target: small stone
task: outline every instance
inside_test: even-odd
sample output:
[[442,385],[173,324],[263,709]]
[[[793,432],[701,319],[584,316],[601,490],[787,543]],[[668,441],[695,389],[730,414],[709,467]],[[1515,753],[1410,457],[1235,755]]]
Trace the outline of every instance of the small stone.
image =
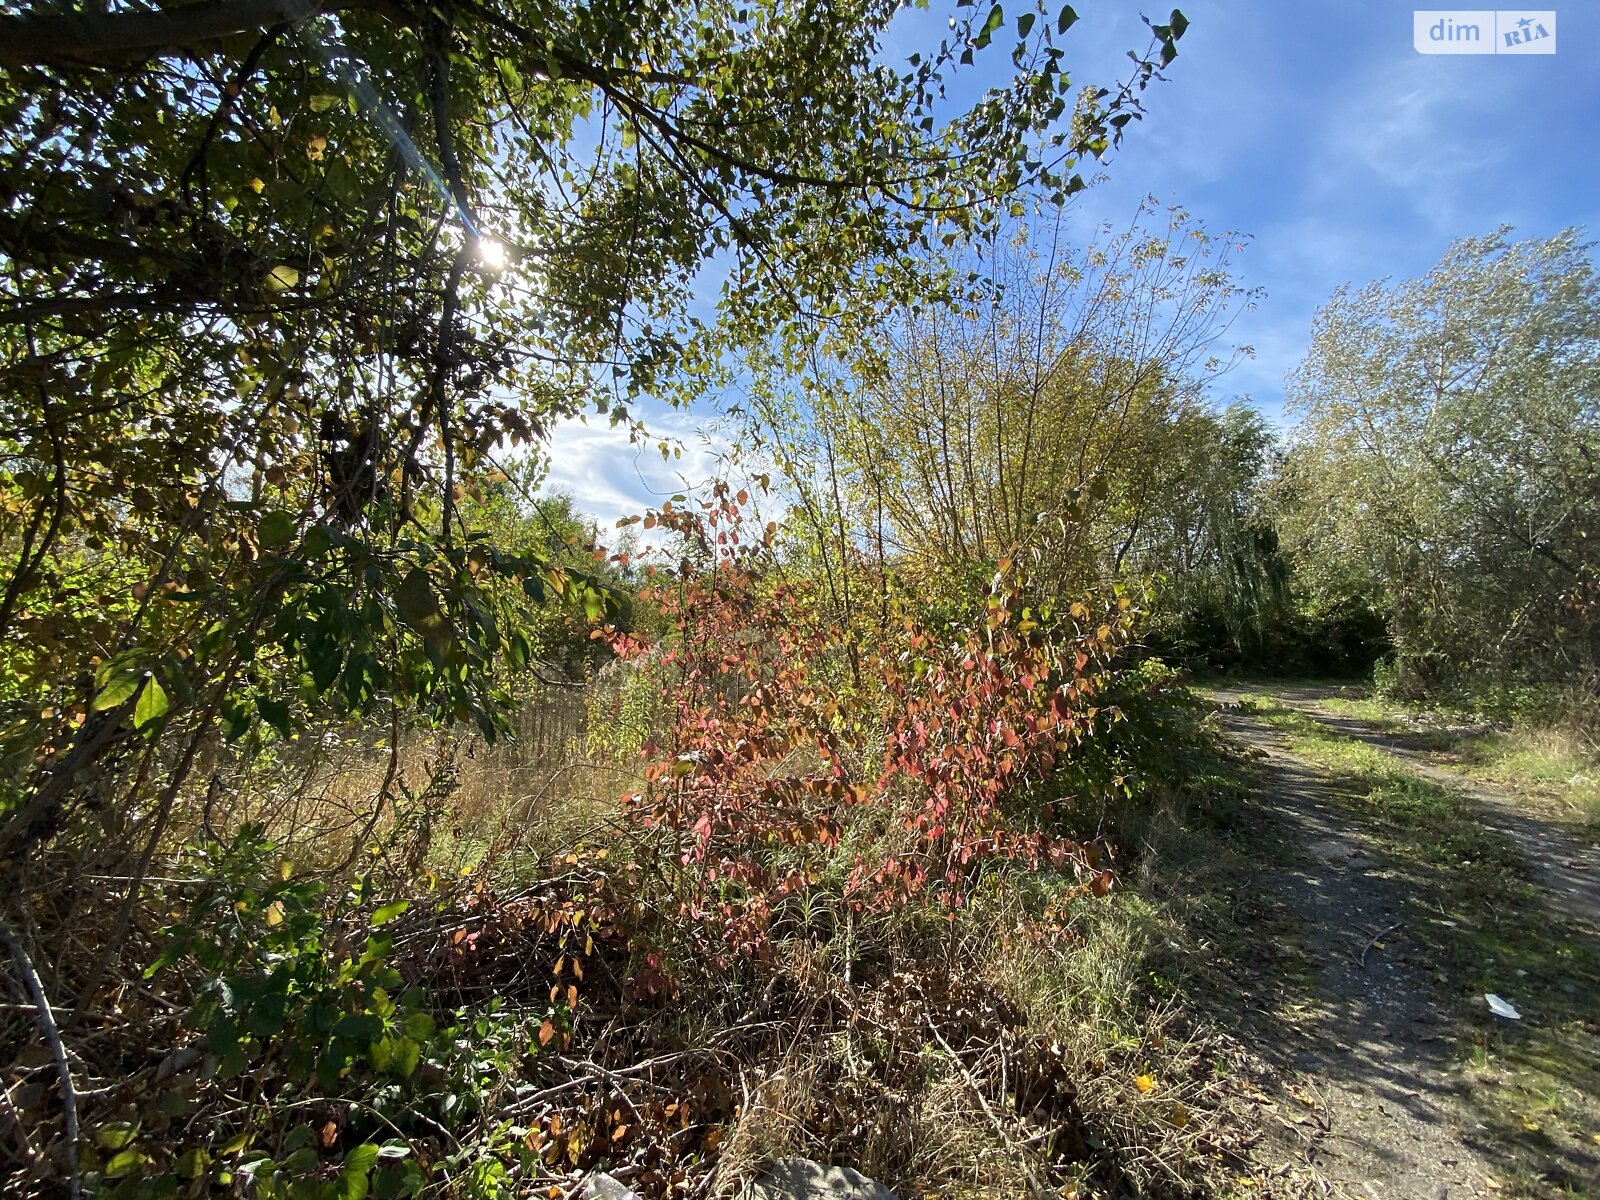
[[894,1194],[875,1182],[847,1167],[825,1166],[803,1158],[774,1161],[744,1192],[745,1200],[896,1200]]
[[582,1194],[584,1200],[642,1200],[639,1196],[616,1178],[603,1171],[589,1177]]

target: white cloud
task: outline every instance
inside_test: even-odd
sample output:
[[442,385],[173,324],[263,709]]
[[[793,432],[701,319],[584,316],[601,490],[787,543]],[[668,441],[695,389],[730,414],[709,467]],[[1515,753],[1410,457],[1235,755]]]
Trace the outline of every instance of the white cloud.
[[[673,495],[697,490],[718,476],[732,445],[714,423],[700,422],[687,413],[647,404],[636,409],[649,434],[634,440],[625,426],[610,426],[606,417],[573,418],[560,422],[552,432],[545,449],[547,471],[540,490],[545,493],[560,492],[571,495],[580,510],[595,517],[605,531],[621,517],[645,513]],[[660,445],[664,442],[668,450],[664,457]]]
[[[1434,231],[1459,231],[1486,178],[1503,168],[1513,138],[1503,131],[1504,98],[1482,66],[1411,54],[1400,58],[1387,57],[1366,70],[1346,88],[1342,99],[1330,108],[1311,144],[1309,201],[1321,211],[1399,200]],[[1497,61],[1489,55],[1483,61],[1492,65]]]

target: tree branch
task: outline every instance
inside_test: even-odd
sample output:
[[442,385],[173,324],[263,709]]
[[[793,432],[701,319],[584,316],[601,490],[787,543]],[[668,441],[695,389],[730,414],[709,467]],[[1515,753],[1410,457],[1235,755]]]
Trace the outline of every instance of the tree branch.
[[58,14],[27,13],[0,17],[0,66],[49,65],[61,67],[130,66],[153,57],[194,53],[212,43],[247,33],[258,33],[277,25],[298,23],[323,13],[367,9],[403,16],[403,10],[392,0],[202,0],[198,3],[151,11],[128,10]]
[[0,942],[8,951],[34,1005],[42,1034],[51,1051],[62,1093],[69,1191],[72,1200],[78,1200],[81,1195],[78,1150],[79,1128],[75,1089],[67,1053],[44,986],[28,954],[5,922],[0,919]]

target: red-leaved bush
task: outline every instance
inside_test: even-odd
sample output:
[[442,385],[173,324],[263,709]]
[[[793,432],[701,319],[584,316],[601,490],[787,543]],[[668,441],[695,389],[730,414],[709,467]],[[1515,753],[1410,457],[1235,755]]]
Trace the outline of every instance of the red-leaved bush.
[[1019,574],[1008,560],[1000,563],[979,621],[955,635],[932,632],[911,619],[857,640],[820,619],[807,587],[783,582],[774,565],[772,525],[752,542],[744,537],[738,497],[721,489],[699,511],[668,508],[645,519],[675,532],[685,543],[681,566],[660,575],[642,597],[661,612],[665,635],[653,645],[633,635],[613,639],[620,656],[649,661],[649,677],[660,681],[662,727],[645,746],[647,787],[626,801],[684,915],[736,953],[763,954],[779,909],[832,880],[858,909],[919,900],[959,906],[980,864],[998,858],[1078,868],[1097,892],[1110,885],[1078,843],[1051,834],[1055,805],[1041,785],[1105,715],[1095,706],[1133,623],[1127,599],[1115,599],[1096,613],[1080,601],[1063,612],[1025,604]]

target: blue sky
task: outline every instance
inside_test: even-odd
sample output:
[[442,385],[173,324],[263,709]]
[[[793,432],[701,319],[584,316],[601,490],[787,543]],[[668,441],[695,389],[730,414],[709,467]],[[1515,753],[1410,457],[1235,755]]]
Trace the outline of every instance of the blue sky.
[[[1180,203],[1214,231],[1235,230],[1254,238],[1239,264],[1242,281],[1267,293],[1233,328],[1232,338],[1257,352],[1219,382],[1216,400],[1247,396],[1273,419],[1281,419],[1284,377],[1306,350],[1313,313],[1338,284],[1421,274],[1440,259],[1451,240],[1513,225],[1519,236],[1546,236],[1573,224],[1600,232],[1600,0],[1556,7],[1558,52],[1554,56],[1418,55],[1412,45],[1413,5],[1384,0],[1235,0],[1180,3],[1191,24],[1167,80],[1147,94],[1148,114],[1102,171],[1106,178],[1077,200],[1075,217],[1086,231],[1102,220],[1125,224],[1143,195]],[[652,446],[638,451],[603,425],[566,425],[553,436],[550,486],[573,493],[582,508],[609,522],[712,474],[721,440],[710,408],[703,412],[643,411],[653,431],[682,439],[683,458],[666,465]],[[1076,79],[1101,82],[1126,73],[1125,50],[1146,44],[1136,5],[1109,0],[1084,0],[1075,6],[1081,18],[1063,42]],[[944,18],[918,15],[894,29],[895,46],[908,52],[937,38]],[[1148,9],[1162,21],[1169,9]]]

